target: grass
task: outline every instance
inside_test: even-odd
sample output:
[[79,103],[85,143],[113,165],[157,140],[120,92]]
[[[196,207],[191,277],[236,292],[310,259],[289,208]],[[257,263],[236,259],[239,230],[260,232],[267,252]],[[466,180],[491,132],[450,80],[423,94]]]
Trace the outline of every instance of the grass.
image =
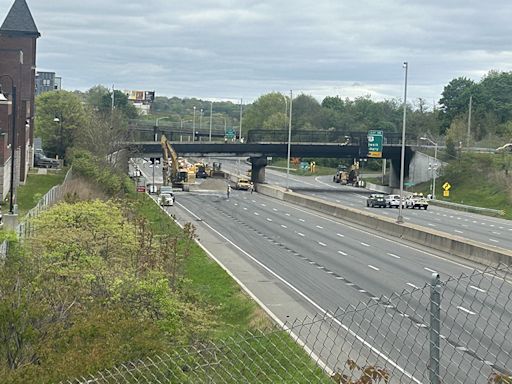
[[52,187],[62,183],[68,169],[63,169],[53,173],[49,173],[45,175],[39,174],[34,174],[30,173],[25,184],[18,187],[16,191],[16,201],[18,205],[18,211],[19,217],[23,217],[29,210],[35,206],[41,197],[45,195]]
[[[262,330],[275,329],[273,324],[265,313],[247,296],[230,276],[194,242],[190,250],[190,255],[184,262],[184,272],[191,294],[213,310],[215,319],[215,326],[209,332],[212,342],[242,338],[246,331],[255,332]],[[328,383],[330,381],[301,348],[287,335],[282,331],[275,333],[254,339],[250,338],[231,346],[238,351],[231,361],[225,363],[224,367],[229,373],[230,382],[243,382],[243,377],[234,378],[239,374],[247,370],[245,364],[249,361],[256,361],[262,359],[265,355],[265,361],[259,366],[265,366],[272,372],[282,372],[284,367],[289,367],[294,373],[285,381],[281,381],[269,374],[268,382],[286,382],[295,383],[299,377],[306,378],[306,382]],[[139,194],[136,199],[137,212],[147,219],[156,233],[177,232],[182,231],[148,196]],[[257,352],[260,348],[264,352],[261,357]],[[183,382],[190,382],[183,376]],[[249,360],[241,357],[250,356]]]

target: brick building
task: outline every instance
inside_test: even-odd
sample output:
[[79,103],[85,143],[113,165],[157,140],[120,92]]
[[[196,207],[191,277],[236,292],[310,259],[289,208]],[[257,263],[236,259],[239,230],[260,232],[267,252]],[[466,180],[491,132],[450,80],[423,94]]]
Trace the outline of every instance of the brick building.
[[[25,0],[15,0],[0,28],[0,82],[4,96],[8,98],[8,102],[0,102],[0,191],[2,200],[6,197],[9,191],[10,182],[11,154],[12,113],[15,113],[16,120],[15,147],[15,173],[14,186],[24,182],[33,158],[34,108],[34,98],[36,59],[36,42],[40,35],[28,6]],[[12,111],[12,94],[13,86],[11,77],[17,90],[16,105],[17,111]]]

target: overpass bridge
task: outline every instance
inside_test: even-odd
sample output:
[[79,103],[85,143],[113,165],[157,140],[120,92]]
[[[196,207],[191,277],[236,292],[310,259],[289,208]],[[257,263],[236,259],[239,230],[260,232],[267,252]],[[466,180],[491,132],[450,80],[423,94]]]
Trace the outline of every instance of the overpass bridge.
[[[276,157],[287,158],[288,143],[233,143],[203,142],[199,141],[191,142],[183,142],[175,141],[170,143],[179,156],[188,157],[242,157],[250,159],[252,167],[252,178],[254,182],[265,182],[265,169],[268,157]],[[290,148],[290,157],[311,158],[337,158],[360,159],[367,158],[367,148],[364,144],[316,143],[292,142]],[[401,144],[383,144],[383,157],[391,161],[390,186],[399,187],[399,176],[401,149]],[[126,143],[126,147],[130,150],[130,157],[162,157],[161,142],[147,141]],[[413,153],[411,146],[406,146],[405,165],[404,173],[406,178]]]

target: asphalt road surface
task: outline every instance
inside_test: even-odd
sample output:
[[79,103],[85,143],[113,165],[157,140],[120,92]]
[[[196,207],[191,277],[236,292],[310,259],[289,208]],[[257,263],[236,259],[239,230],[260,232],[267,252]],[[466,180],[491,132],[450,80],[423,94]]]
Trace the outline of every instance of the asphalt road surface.
[[[443,382],[466,383],[485,383],[493,368],[504,372],[512,366],[512,330],[512,289],[509,283],[491,274],[472,276],[474,268],[461,261],[446,259],[441,254],[374,233],[319,214],[259,195],[234,190],[228,200],[224,194],[200,194],[184,193],[177,196],[176,206],[166,210],[181,210],[194,217],[198,225],[207,226],[218,239],[242,258],[247,258],[258,267],[271,272],[287,284],[296,300],[314,311],[331,314],[334,344],[350,350],[354,359],[367,355],[400,376],[401,382],[428,383],[429,287],[424,284],[429,282],[433,273],[439,273],[445,282],[449,276],[468,275],[462,279],[450,279],[442,288],[442,340],[441,373]],[[307,186],[305,192],[347,204],[366,206],[360,190],[341,193],[345,198],[323,191],[310,191]],[[312,349],[331,366],[340,362],[332,361],[332,352],[313,343]],[[293,177],[288,181],[291,188],[326,182],[320,179],[314,181]],[[403,211],[411,221],[415,214],[420,222],[431,215],[429,211]],[[267,181],[283,182],[282,172],[276,175],[267,170]],[[474,215],[451,212],[457,222]],[[371,308],[367,305],[356,311],[346,312],[346,308],[361,308],[361,302],[376,303]],[[496,219],[481,220],[489,225]]]

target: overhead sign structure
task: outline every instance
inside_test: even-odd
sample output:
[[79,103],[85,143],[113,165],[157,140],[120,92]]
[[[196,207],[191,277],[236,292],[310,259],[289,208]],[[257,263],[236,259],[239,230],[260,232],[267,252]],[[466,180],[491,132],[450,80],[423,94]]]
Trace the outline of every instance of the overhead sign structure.
[[382,158],[383,136],[383,130],[369,130],[367,135],[368,141],[368,152],[367,157],[374,158]]

